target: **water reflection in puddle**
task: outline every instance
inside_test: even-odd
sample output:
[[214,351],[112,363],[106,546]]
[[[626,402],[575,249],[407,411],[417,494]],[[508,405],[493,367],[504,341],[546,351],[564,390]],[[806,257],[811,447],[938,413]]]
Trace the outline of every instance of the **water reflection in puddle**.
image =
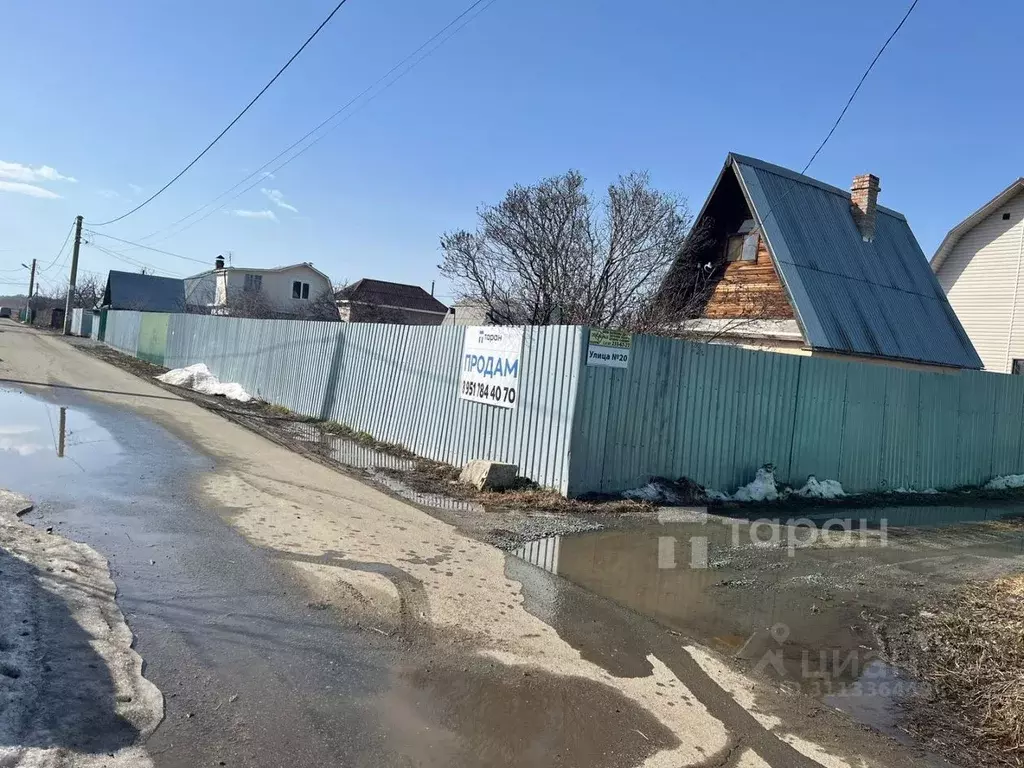
[[45,474],[49,478],[70,477],[97,470],[117,460],[122,451],[109,432],[94,421],[85,411],[36,398],[19,391],[0,388],[0,486],[17,489],[33,477]]
[[395,456],[335,435],[322,432],[316,425],[296,423],[289,426],[288,431],[301,441],[316,445],[324,450],[331,459],[345,466],[366,471],[372,479],[394,493],[418,505],[435,509],[457,512],[473,513],[483,511],[483,506],[475,502],[435,493],[426,493],[415,490],[398,478],[386,472],[408,472],[415,469],[415,462],[409,459]]
[[750,542],[736,546],[733,530],[747,524],[711,516],[704,522],[678,522],[625,531],[603,531],[571,536],[555,536],[527,543],[512,554],[519,558],[693,638],[787,688],[807,693],[896,738],[907,738],[898,727],[898,702],[913,693],[913,682],[883,661],[873,620],[884,615],[899,623],[900,610],[910,610],[920,586],[957,570],[958,564],[1004,558],[1024,567],[1021,533],[1004,532],[925,529],[916,539],[906,530],[894,530],[895,540],[884,546],[877,530],[869,533],[868,544],[836,548],[823,545],[789,552],[785,546],[765,547]]

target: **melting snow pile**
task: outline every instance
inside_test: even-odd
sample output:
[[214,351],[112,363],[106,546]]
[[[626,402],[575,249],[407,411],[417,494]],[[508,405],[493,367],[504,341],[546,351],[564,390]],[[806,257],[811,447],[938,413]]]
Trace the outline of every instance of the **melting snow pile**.
[[[753,481],[737,489],[735,493],[731,494],[703,487],[685,478],[675,481],[653,477],[649,483],[641,487],[623,492],[623,497],[660,504],[692,503],[696,501],[728,501],[753,502],[774,501],[791,495],[806,498],[835,499],[847,496],[839,480],[819,480],[812,474],[801,488],[779,490],[776,484],[773,465],[767,464],[758,469]],[[1024,475],[1020,475],[1021,487],[1024,487]]]
[[780,496],[775,482],[773,466],[769,464],[758,469],[754,480],[750,483],[737,489],[731,498],[737,501],[774,501]]
[[622,494],[625,498],[637,501],[645,501],[653,503],[674,503],[678,500],[676,495],[669,486],[656,480],[652,481],[641,487],[625,491]]
[[662,504],[681,504],[698,502],[704,499],[716,498],[721,495],[716,491],[711,491],[685,478],[675,481],[659,477],[653,477],[646,485],[630,490],[624,491],[622,495],[626,498],[634,500]]
[[791,492],[795,495],[808,498],[832,499],[847,496],[839,481],[827,479],[822,481],[817,480],[815,476],[811,475],[804,486]]
[[209,395],[222,396],[228,399],[243,402],[248,402],[253,398],[237,383],[223,383],[214,375],[210,371],[205,364],[200,363],[183,368],[174,369],[155,378],[161,382],[175,386],[187,388],[200,393]]
[[984,487],[989,490],[1003,490],[1024,488],[1024,474],[1015,474],[995,477],[987,483]]

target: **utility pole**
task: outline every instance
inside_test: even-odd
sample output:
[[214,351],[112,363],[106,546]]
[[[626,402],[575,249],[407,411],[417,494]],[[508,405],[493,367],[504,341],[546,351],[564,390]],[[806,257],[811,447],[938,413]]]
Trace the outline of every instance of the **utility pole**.
[[33,259],[30,267],[22,262],[22,266],[30,269],[30,280],[27,299],[26,302],[26,322],[31,325],[32,321],[31,313],[32,309],[32,299],[34,291],[34,284],[37,260]]
[[71,267],[68,291],[66,302],[63,331],[64,335],[70,335],[73,306],[73,299],[76,288],[78,264],[83,220],[83,218],[80,214],[75,221],[75,237],[73,247]]

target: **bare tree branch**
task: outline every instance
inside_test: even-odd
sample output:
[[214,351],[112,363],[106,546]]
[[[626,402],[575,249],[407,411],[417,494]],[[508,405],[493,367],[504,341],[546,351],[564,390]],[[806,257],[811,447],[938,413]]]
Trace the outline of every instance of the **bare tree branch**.
[[595,204],[585,189],[585,178],[575,170],[529,186],[515,186],[499,204],[480,208],[478,230],[445,233],[440,240],[445,259],[440,270],[455,283],[459,298],[479,301],[498,324],[582,324],[631,328],[644,316],[682,247],[691,218],[684,199],[651,188],[647,174],[629,173],[609,186],[602,204]]

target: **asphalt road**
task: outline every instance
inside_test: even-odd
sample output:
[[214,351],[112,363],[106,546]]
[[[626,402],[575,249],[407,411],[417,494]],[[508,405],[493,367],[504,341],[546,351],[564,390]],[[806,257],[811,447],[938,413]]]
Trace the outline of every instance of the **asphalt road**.
[[147,744],[156,766],[239,765],[243,766],[392,765],[372,716],[363,702],[387,689],[390,671],[402,649],[386,638],[339,626],[329,611],[308,607],[303,587],[266,552],[248,543],[213,509],[190,492],[194,475],[211,468],[211,462],[163,429],[127,410],[88,402],[81,393],[63,392],[56,400],[67,407],[68,445],[64,459],[54,455],[50,429],[59,427],[59,408],[49,400],[0,390],[0,425],[35,427],[46,448],[25,454],[4,454],[0,466],[0,487],[16,488],[37,501],[37,510],[24,519],[40,528],[51,526],[67,538],[88,543],[108,558],[119,593],[118,601],[137,639],[136,649],[145,660],[145,673],[166,695],[166,719]]
[[[806,702],[763,701],[715,679],[679,639],[644,619],[479,542],[414,508],[293,453],[66,345],[61,339],[0,321],[0,485],[32,496],[39,506],[28,521],[91,545],[107,558],[148,676],[165,694],[167,718],[145,745],[156,766],[616,766],[709,766],[930,765],[885,737],[866,733]],[[779,705],[784,733],[763,726],[766,705]],[[64,456],[59,458],[61,406],[65,406]]]

